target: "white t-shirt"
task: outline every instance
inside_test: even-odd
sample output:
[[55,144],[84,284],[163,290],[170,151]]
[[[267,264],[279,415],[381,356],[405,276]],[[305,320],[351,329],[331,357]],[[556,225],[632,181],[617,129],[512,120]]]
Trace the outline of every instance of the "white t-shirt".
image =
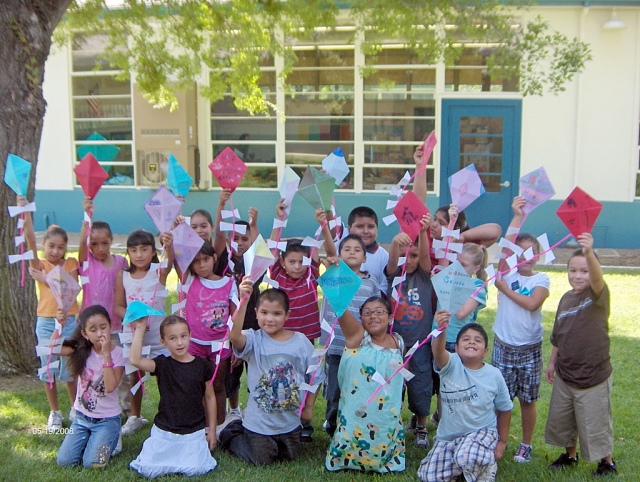
[[[543,338],[542,315],[541,307],[534,311],[530,311],[518,305],[506,296],[500,295],[499,302],[493,331],[500,340],[507,344],[515,346],[522,346],[534,344],[541,342]],[[549,290],[551,280],[545,273],[535,273],[531,276],[527,277],[520,275],[517,270],[513,270],[504,277],[509,289],[525,296],[531,296],[537,286]]]
[[[117,416],[121,414],[121,410],[118,399],[118,392],[117,388],[109,393],[105,393],[104,378],[104,355],[96,353],[94,349],[92,348],[86,362],[84,372],[78,377],[77,384],[77,389],[74,407],[77,411],[91,418],[104,418]],[[114,346],[111,351],[111,360],[115,367],[125,367],[125,360],[122,355],[122,348]]]
[[374,253],[366,252],[366,261],[361,266],[361,271],[367,271],[377,280],[380,287],[380,291],[386,295],[387,293],[388,285],[384,270],[388,264],[389,256],[387,250],[380,245],[378,245]]

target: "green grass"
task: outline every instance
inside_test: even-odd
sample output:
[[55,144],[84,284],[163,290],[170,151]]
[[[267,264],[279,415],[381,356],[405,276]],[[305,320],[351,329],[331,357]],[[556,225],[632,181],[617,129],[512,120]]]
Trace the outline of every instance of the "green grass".
[[[105,470],[89,472],[80,468],[58,468],[55,463],[57,449],[62,441],[63,435],[40,435],[32,433],[32,429],[45,427],[48,410],[47,403],[41,388],[29,388],[0,391],[0,480],[43,480],[60,481],[107,480],[111,481],[140,480],[138,476],[128,468],[128,463],[136,457],[144,440],[148,436],[149,428],[124,439],[124,451],[112,460]],[[635,321],[640,319],[640,273],[617,271],[605,275],[612,294],[610,328],[612,361],[614,368],[613,404],[615,437],[614,457],[618,464],[619,480],[640,481],[640,418],[638,414],[640,367],[636,361],[640,339],[640,331]],[[214,472],[194,480],[214,479],[235,481],[332,480],[340,481],[363,480],[417,480],[416,471],[421,460],[426,453],[413,448],[413,436],[409,433],[407,441],[407,469],[404,474],[382,476],[361,474],[349,471],[333,474],[324,471],[324,456],[329,440],[321,428],[325,406],[323,398],[318,397],[313,424],[316,428],[313,444],[304,445],[300,458],[291,463],[258,468],[248,465],[217,449],[213,454],[220,465]],[[581,461],[577,468],[563,473],[549,473],[546,466],[560,454],[561,449],[545,445],[543,435],[551,389],[543,380],[541,399],[538,404],[538,422],[535,433],[533,462],[525,465],[515,463],[512,458],[521,437],[520,416],[517,401],[514,408],[509,442],[505,458],[499,463],[498,481],[581,481],[592,480],[591,472],[595,465]],[[558,302],[562,294],[569,289],[564,270],[547,269],[552,281],[551,295],[543,307],[545,335],[543,347],[546,365],[550,352],[549,336]],[[157,388],[153,379],[147,385],[147,394],[143,401],[142,414],[151,420],[155,414],[158,403]],[[481,311],[480,322],[490,331],[495,314],[495,290],[491,290],[488,308]],[[69,411],[69,402],[61,387],[60,397],[63,414]],[[168,288],[174,291],[176,280],[175,275],[168,280]],[[242,389],[241,394],[243,406],[246,399],[246,390]],[[162,480],[185,480],[181,477],[174,476]],[[405,408],[403,416],[407,421],[410,415]],[[430,437],[435,433],[430,426]]]

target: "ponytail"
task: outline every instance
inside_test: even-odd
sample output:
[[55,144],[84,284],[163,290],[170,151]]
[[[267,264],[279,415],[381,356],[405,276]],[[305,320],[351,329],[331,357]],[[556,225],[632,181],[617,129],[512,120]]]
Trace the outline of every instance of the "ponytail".
[[486,268],[488,260],[488,254],[487,250],[485,246],[472,243],[465,243],[462,251],[470,256],[472,264],[480,267],[476,273],[477,278],[483,281],[487,280]]

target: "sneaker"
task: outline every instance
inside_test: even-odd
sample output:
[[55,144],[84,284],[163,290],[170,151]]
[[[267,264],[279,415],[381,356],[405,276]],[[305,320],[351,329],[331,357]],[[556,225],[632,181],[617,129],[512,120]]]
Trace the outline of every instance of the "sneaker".
[[597,470],[593,472],[593,475],[596,476],[617,475],[617,468],[615,462],[613,459],[611,464],[603,460],[601,460],[598,464]]
[[219,434],[231,423],[235,421],[242,421],[242,417],[241,416],[234,412],[229,412],[224,422],[216,427],[216,437],[219,437]]
[[139,430],[145,426],[149,421],[141,417],[131,415],[121,429],[121,433],[123,436],[127,436],[131,435]]
[[123,446],[122,445],[122,433],[120,433],[116,447],[112,450],[111,457],[115,456],[121,453],[122,451]]
[[49,415],[47,427],[49,432],[55,432],[61,430],[62,428],[63,417],[60,411],[55,411],[51,410]]
[[417,424],[417,416],[414,414],[413,414],[410,421],[407,431],[415,431]]
[[527,463],[531,461],[532,457],[532,446],[527,444],[521,443],[517,452],[514,457],[514,461],[521,463]]
[[439,424],[440,417],[438,412],[437,410],[433,412],[430,418],[431,423],[437,428]]
[[322,426],[323,429],[327,434],[332,439],[335,433],[336,427],[331,427],[328,420],[325,420]]
[[227,416],[231,415],[232,414],[235,416],[239,417],[240,421],[241,420],[243,419],[241,409],[238,407],[231,409],[228,412]]
[[72,407],[70,410],[68,419],[70,423],[73,423],[76,419],[76,412],[75,408]]
[[428,433],[425,427],[416,426],[415,433],[414,447],[418,448],[427,449],[430,445],[428,437]]
[[313,441],[313,437],[314,427],[310,424],[302,424],[301,439],[302,442],[308,443]]
[[573,466],[578,464],[579,457],[577,453],[575,458],[571,457],[566,453],[561,454],[559,458],[554,461],[554,462],[547,467],[552,470],[558,470]]
[[488,466],[481,471],[477,477],[476,482],[494,482],[496,477],[498,466],[495,462]]

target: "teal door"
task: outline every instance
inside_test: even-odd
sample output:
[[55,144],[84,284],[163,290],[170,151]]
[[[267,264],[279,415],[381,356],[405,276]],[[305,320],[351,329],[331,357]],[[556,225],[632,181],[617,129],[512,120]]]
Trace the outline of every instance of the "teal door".
[[448,182],[448,178],[457,171],[473,163],[481,178],[487,192],[464,210],[471,227],[491,221],[500,224],[505,232],[512,216],[511,204],[513,198],[519,191],[521,134],[521,100],[442,100],[442,111],[440,197],[440,206],[450,204],[451,198]]

